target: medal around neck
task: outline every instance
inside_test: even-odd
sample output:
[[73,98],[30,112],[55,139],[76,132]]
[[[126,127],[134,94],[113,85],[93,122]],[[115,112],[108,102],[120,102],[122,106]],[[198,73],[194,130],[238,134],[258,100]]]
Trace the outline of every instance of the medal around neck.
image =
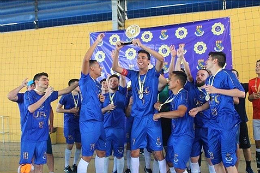
[[129,40],[125,42],[122,43],[122,45],[127,45],[132,44],[132,40],[140,34],[140,27],[137,25],[131,25],[126,29],[125,34],[126,36]]

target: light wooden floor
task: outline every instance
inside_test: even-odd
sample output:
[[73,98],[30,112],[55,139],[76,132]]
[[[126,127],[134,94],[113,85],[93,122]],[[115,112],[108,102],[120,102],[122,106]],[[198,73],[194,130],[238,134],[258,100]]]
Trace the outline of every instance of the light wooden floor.
[[[0,143],[0,173],[13,173],[17,172],[17,170],[20,154],[20,143]],[[65,144],[55,144],[57,145],[53,145],[53,150],[55,161],[55,173],[63,173],[64,165],[64,156]],[[241,151],[241,154],[239,168],[239,173],[245,173],[245,162],[243,156]],[[253,144],[251,148],[252,152],[252,167],[255,172],[256,173],[255,149],[255,147]],[[208,169],[204,158],[203,156],[202,163],[201,172],[204,173],[208,173]],[[143,155],[140,155],[140,173],[144,173],[143,168],[144,170],[144,159]],[[94,163],[94,158],[90,163],[88,170],[89,173],[93,173],[95,172]],[[111,156],[110,160],[109,173],[113,172],[112,171],[113,163],[113,159]],[[46,164],[44,167],[44,173],[48,173],[48,170]],[[71,163],[72,165],[73,158],[71,158]],[[151,161],[151,165],[152,167],[152,163]],[[73,152],[74,154],[74,149]]]

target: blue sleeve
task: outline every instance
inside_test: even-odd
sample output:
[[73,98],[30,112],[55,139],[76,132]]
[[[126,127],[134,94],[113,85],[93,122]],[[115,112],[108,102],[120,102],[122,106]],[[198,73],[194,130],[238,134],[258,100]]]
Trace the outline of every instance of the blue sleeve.
[[178,108],[180,105],[186,106],[188,109],[188,104],[189,106],[188,101],[188,93],[186,90],[185,92],[181,92],[180,94],[180,98],[179,96],[177,103],[178,107],[177,105]]
[[160,74],[160,70],[159,72],[156,70],[155,66],[150,70],[154,70],[153,71],[155,75],[155,76],[159,78]]
[[32,92],[26,91],[24,95],[24,102],[26,110],[28,110],[28,107],[36,102],[33,100],[33,97]]
[[15,102],[19,103],[23,103],[24,101],[24,93],[19,93],[17,94],[18,100]]
[[50,98],[50,102],[54,101],[54,100],[58,99],[58,91],[53,91],[49,98]]
[[226,74],[228,74],[228,75],[226,83],[228,84],[228,88],[232,89],[236,89],[234,88],[241,90],[239,91],[244,91],[244,88],[243,87],[236,77],[232,72]]
[[59,104],[63,105],[67,104],[66,103],[65,95],[62,95],[60,101],[59,99]]
[[131,78],[133,75],[135,71],[131,70],[126,70],[128,71],[126,77],[128,77],[131,81]]
[[128,88],[119,86],[119,92],[124,95],[128,94],[127,93],[127,89]]

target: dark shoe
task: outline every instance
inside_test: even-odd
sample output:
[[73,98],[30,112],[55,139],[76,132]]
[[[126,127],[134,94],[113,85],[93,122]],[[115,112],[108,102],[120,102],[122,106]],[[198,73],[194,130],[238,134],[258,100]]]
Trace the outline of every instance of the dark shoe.
[[72,171],[75,173],[77,173],[77,165],[75,163],[72,167]]
[[68,164],[68,166],[64,168],[64,172],[67,173],[73,173],[73,171],[72,171],[70,166]]
[[187,172],[190,173],[191,173],[191,169],[188,169],[187,167]]
[[144,169],[145,173],[152,173],[152,170],[151,169],[147,169],[146,166]]
[[131,170],[130,169],[126,169],[124,173],[131,173]]
[[247,167],[246,169],[246,173],[254,173],[251,167]]

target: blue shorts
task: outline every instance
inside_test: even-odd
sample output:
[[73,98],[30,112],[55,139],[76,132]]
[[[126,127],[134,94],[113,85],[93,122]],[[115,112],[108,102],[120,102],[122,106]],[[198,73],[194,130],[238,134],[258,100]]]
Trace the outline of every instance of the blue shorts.
[[162,133],[161,124],[160,120],[156,121],[155,121],[152,119],[153,115],[148,115],[150,116],[138,117],[134,117],[134,119],[131,134],[131,150],[134,150],[142,148],[148,148],[152,151],[162,151],[163,149]]
[[19,164],[30,164],[32,163],[32,159],[34,159],[34,164],[39,165],[46,164],[47,161],[46,156],[47,145],[47,141],[31,142],[33,141],[21,141],[21,151]]
[[79,127],[79,125],[74,123],[67,123],[66,127],[65,125],[64,128],[64,136],[66,139],[66,143],[69,144],[74,144],[74,142],[81,143],[81,137]]
[[210,158],[209,152],[208,141],[208,128],[205,128],[201,127],[203,128],[195,128],[195,137],[192,147],[191,157],[195,157],[200,156],[202,147],[203,147],[203,148],[206,158]]
[[168,162],[173,163],[175,169],[176,168],[180,169],[184,169],[186,168],[186,164],[188,161],[189,160],[192,148],[192,145],[194,138],[188,135],[176,136],[171,135],[169,138],[167,147],[166,160]]
[[107,157],[112,155],[112,150],[114,154],[114,156],[119,158],[123,157],[124,151],[125,131],[124,129],[120,128],[107,128],[105,129],[106,137],[106,155]]
[[221,162],[223,162],[224,166],[227,167],[234,166],[237,160],[236,152],[237,148],[237,143],[236,139],[237,137],[238,125],[235,126],[229,130],[220,130],[208,128],[208,136],[209,152],[212,163],[215,165]]
[[48,154],[52,154],[52,147],[50,135],[48,136],[47,145],[47,149],[46,153]]
[[133,121],[133,117],[127,117],[126,120],[126,136],[125,141],[126,143],[130,143],[131,139],[131,133]]
[[82,147],[82,156],[92,156],[95,150],[105,151],[106,149],[106,145],[105,141],[106,136],[105,135],[104,126],[103,122],[95,121],[89,121],[85,122],[80,122],[81,141]]

